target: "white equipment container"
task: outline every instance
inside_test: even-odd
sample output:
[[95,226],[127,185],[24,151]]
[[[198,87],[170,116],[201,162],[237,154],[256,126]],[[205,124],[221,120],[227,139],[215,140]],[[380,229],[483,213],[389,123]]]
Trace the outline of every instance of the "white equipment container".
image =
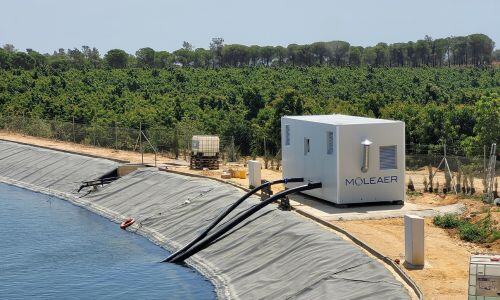
[[261,163],[258,161],[253,160],[249,160],[248,163],[248,171],[249,177],[248,175],[249,183],[249,187],[254,188],[260,185],[261,185]]
[[192,136],[192,148],[191,150],[194,155],[207,156],[217,156],[219,152],[219,136],[197,135]]
[[500,299],[500,255],[473,255],[470,259],[469,281],[468,296],[468,300],[483,300]]
[[424,247],[424,218],[418,216],[412,215],[405,215],[404,218],[405,240],[405,262],[415,267],[419,266],[423,266],[425,262]]
[[[316,115],[314,116],[286,116],[281,119],[282,143],[282,161],[284,178],[302,177],[307,181],[317,181],[322,182],[322,188],[304,192],[309,195],[338,204],[344,204],[389,201],[405,201],[404,177],[405,165],[405,122],[343,115]],[[300,185],[299,183],[289,183],[288,188]]]

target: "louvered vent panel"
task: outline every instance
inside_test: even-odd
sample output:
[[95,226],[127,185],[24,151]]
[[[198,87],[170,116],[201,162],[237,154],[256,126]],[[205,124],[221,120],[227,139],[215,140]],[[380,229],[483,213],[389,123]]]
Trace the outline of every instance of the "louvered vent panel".
[[332,155],[333,153],[334,145],[333,136],[333,132],[329,131],[327,133],[327,153],[328,155]]
[[290,125],[285,125],[285,145],[288,146],[290,145]]
[[397,169],[397,146],[395,145],[393,146],[381,146],[379,151],[380,155],[380,170]]

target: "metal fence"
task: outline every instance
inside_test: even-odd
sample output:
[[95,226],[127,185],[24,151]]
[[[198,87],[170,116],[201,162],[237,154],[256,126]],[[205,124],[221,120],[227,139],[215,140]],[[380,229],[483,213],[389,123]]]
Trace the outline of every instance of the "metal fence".
[[[178,157],[185,158],[189,155],[191,148],[191,140],[193,135],[199,135],[204,133],[185,125],[172,128],[161,126],[156,126],[145,128],[127,128],[116,124],[112,127],[108,124],[83,124],[58,120],[49,120],[19,116],[0,116],[0,128],[17,133],[38,137],[120,150],[139,151],[142,144],[144,152],[155,152],[174,158]],[[466,155],[462,149],[447,147],[446,152],[447,162],[452,173],[472,174],[477,178],[485,178],[485,171],[489,157],[489,145],[477,145],[471,152],[476,155]],[[430,145],[412,144],[406,146],[406,169],[417,174],[424,173],[431,166],[436,168],[443,159],[446,145]],[[233,161],[239,157],[238,146],[234,144],[234,138],[228,141],[220,140],[221,159]],[[267,167],[280,169],[280,152],[272,154],[263,155]],[[151,141],[140,143],[142,129],[144,139]],[[496,174],[500,174],[498,161],[496,167]]]
[[[30,118],[19,116],[0,117],[0,128],[9,131],[26,135],[99,147],[109,148],[119,150],[138,151],[141,144],[143,145],[144,152],[156,152],[175,157],[186,155],[191,146],[191,136],[199,132],[187,128],[169,128],[160,126],[156,126],[142,129],[138,128],[129,128],[123,127],[116,123],[115,126],[95,124],[85,124],[56,120],[48,120],[36,118]],[[151,144],[146,142],[145,139],[149,140]],[[143,132],[142,136],[138,133]],[[142,137],[143,143],[140,143]]]

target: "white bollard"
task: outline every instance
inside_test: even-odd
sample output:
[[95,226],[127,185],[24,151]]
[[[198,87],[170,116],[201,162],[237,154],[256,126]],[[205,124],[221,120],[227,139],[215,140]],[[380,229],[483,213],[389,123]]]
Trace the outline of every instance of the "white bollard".
[[405,260],[409,265],[414,266],[423,266],[425,262],[424,261],[424,219],[421,217],[413,215],[405,215],[404,219],[405,233]]
[[251,160],[249,161],[248,162],[248,171],[249,185],[251,188],[259,186],[261,183],[261,163],[255,160]]

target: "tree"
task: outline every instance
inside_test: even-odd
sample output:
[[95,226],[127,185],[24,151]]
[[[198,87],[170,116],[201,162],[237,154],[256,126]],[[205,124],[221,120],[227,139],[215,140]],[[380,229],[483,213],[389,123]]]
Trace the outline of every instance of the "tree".
[[38,52],[31,49],[26,49],[27,54],[33,58],[35,62],[35,67],[41,67],[46,65],[47,63],[47,58],[43,55]]
[[349,43],[342,41],[334,41],[328,43],[328,47],[330,50],[333,56],[334,61],[336,66],[341,66],[348,62],[348,53],[350,45]]
[[124,51],[120,49],[113,49],[108,51],[104,57],[105,60],[108,66],[112,68],[123,68],[127,67],[128,58],[128,54]]
[[330,49],[328,49],[327,44],[324,42],[318,42],[311,44],[311,51],[318,65],[322,65],[327,57],[329,56],[329,53]]
[[85,65],[85,58],[84,53],[82,53],[79,49],[75,48],[73,49],[68,49],[67,54],[68,57],[73,67],[77,69],[83,69]]
[[210,65],[211,54],[209,50],[205,50],[204,48],[197,48],[194,52],[194,66],[197,67],[209,67]]
[[273,59],[275,54],[274,49],[274,47],[270,46],[265,46],[260,49],[260,56],[267,67],[268,66],[269,66]]
[[0,49],[0,68],[3,69],[10,69],[11,65],[11,56],[9,52],[1,48]]
[[249,47],[249,55],[250,59],[252,62],[253,66],[257,66],[261,60],[260,59],[260,55],[261,53],[260,48],[262,47],[255,45],[253,45]]
[[428,65],[429,60],[430,50],[429,44],[427,41],[423,40],[418,40],[415,45],[415,49],[416,61],[417,62],[416,66],[427,65]]
[[309,45],[301,45],[300,47],[299,45],[298,57],[298,61],[299,65],[306,66],[308,66],[312,65],[314,59],[311,50],[311,46]]
[[349,52],[349,65],[354,66],[360,66],[362,62],[361,59],[362,55],[363,47],[359,46],[351,46]]
[[[284,65],[287,55],[287,49],[281,46],[276,46],[275,49],[276,56],[279,67],[280,66]],[[500,57],[500,54],[499,55]]]
[[184,49],[188,51],[193,51],[193,47],[189,42],[185,41],[184,40],[182,47]]
[[231,66],[236,67],[246,65],[248,65],[249,57],[249,48],[243,45],[234,44],[232,45],[224,45],[222,53],[222,61],[225,66]]
[[154,62],[155,67],[160,68],[166,68],[172,64],[172,56],[169,52],[165,51],[159,51],[155,53],[155,64]]
[[213,57],[213,62],[212,60],[213,68],[220,65],[222,58],[222,52],[224,40],[224,39],[219,37],[217,38],[212,38],[212,42],[210,44],[210,49],[212,53]]
[[473,34],[468,36],[468,41],[470,53],[470,59],[472,65],[481,65],[490,64],[492,60],[492,52],[494,48],[494,43],[488,36],[481,34]]
[[155,64],[155,52],[152,48],[146,47],[147,48],[142,48],[136,51],[137,66],[139,67],[146,68],[154,68]]
[[456,65],[466,65],[468,62],[467,58],[468,46],[468,42],[466,37],[455,37],[453,38],[452,39],[452,48],[453,64]]
[[379,67],[384,66],[387,64],[388,60],[388,47],[386,43],[378,43],[375,47],[374,49],[375,53],[375,60],[374,64]]
[[3,49],[8,52],[12,53],[16,52],[16,50],[14,46],[15,45],[9,44],[4,44]]
[[296,65],[298,64],[299,57],[298,59],[300,48],[300,46],[296,44],[291,44],[287,46],[287,51],[288,61],[290,61],[294,67]]
[[404,66],[405,62],[405,44],[401,43],[396,43],[389,46],[389,66]]
[[478,101],[474,106],[474,111],[476,122],[474,126],[474,132],[477,137],[477,141],[479,145],[490,145],[492,143],[500,141],[500,98],[486,98],[486,97]]
[[373,47],[366,47],[364,50],[363,56],[363,60],[365,64],[371,66],[375,65],[376,55],[375,48]]
[[407,66],[416,66],[417,64],[415,52],[415,46],[413,42],[411,41],[407,43],[406,44],[404,48],[405,53],[407,62]]
[[11,63],[13,68],[19,68],[27,70],[30,70],[34,68],[36,63],[35,59],[27,54],[23,52],[16,52],[12,54],[12,59]]
[[94,47],[92,49],[88,46],[84,46],[86,45],[82,46],[82,51],[84,55],[85,58],[89,64],[95,68],[99,67],[101,64],[101,58],[98,49]]
[[193,51],[191,51],[185,48],[180,48],[182,49],[175,50],[173,53],[176,64],[177,63],[183,66],[188,66],[192,65],[193,60]]
[[434,66],[441,66],[444,64],[447,53],[448,47],[449,42],[448,39],[437,39],[435,40],[434,41],[434,49],[435,49],[434,53],[434,57],[435,61],[434,62]]

